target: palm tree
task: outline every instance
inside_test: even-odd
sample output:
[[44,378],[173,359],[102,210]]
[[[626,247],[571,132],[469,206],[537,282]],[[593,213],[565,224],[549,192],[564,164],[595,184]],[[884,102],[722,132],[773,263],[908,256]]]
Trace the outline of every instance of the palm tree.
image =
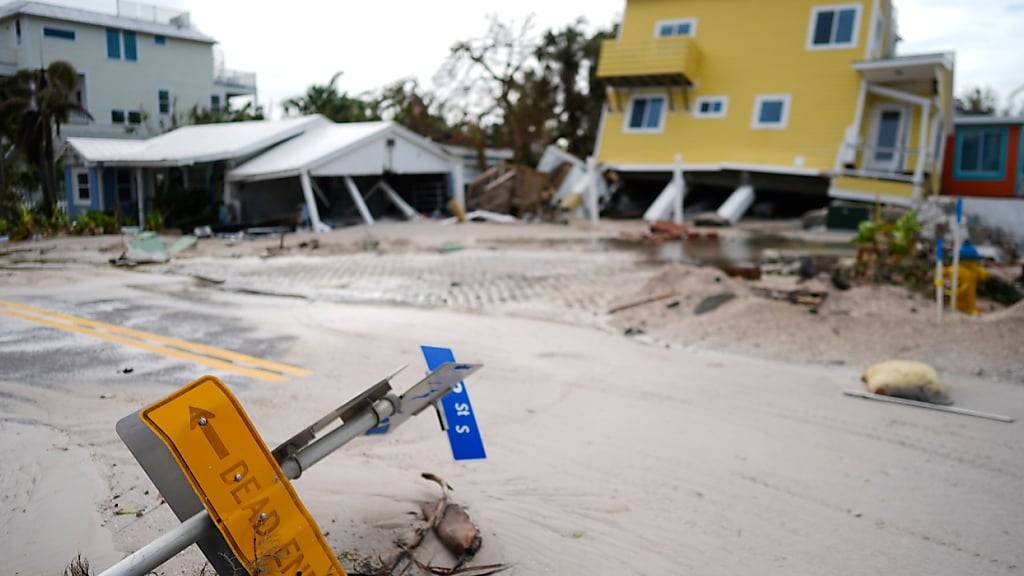
[[314,84],[309,87],[304,95],[291,98],[282,103],[286,114],[297,112],[304,115],[309,114],[321,114],[335,122],[354,122],[380,119],[372,112],[370,103],[359,98],[350,96],[346,93],[338,91],[336,85],[338,79],[342,73],[338,72],[332,76],[328,83],[323,85]]
[[87,110],[73,98],[79,74],[71,64],[57,60],[45,68],[19,70],[15,75],[4,80],[0,86],[0,118],[5,123],[12,121],[15,129],[14,141],[27,160],[37,167],[43,190],[43,213],[51,215],[56,204],[57,182],[55,170],[55,155],[54,138],[59,138],[61,125],[68,122],[71,113],[78,113],[91,118]]

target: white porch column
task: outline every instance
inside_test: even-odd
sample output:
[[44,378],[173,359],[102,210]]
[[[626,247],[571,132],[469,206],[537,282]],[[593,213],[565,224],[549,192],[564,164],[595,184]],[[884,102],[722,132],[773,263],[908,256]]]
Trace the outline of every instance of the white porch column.
[[96,185],[99,196],[99,207],[100,211],[105,211],[106,207],[105,204],[104,181],[104,170],[102,164],[100,164],[95,166],[96,170],[97,180]]
[[918,149],[917,161],[913,178],[913,197],[915,204],[920,203],[923,191],[925,162],[928,150],[929,118],[931,114],[931,105],[930,101],[926,101],[920,109]]
[[459,204],[462,210],[466,210],[464,164],[460,161],[457,160],[453,162],[451,175],[452,179],[452,184],[454,197]]
[[321,221],[313,192],[309,172],[304,170],[300,174],[300,181],[309,216],[310,221],[313,232],[324,232],[330,229]]
[[143,168],[139,167],[134,169],[138,209],[138,224],[140,228],[144,228],[145,224],[145,192],[144,185]]
[[859,143],[860,136],[866,104],[866,98],[868,91],[869,85],[867,81],[862,79],[860,85],[853,124],[849,128],[850,132],[844,135],[844,139],[836,159],[834,170],[837,173],[841,171],[848,154],[852,151],[852,158],[855,163],[858,150],[857,146]]
[[366,205],[361,193],[351,177],[345,175],[344,181],[357,208],[366,225],[371,226],[374,224],[374,220],[367,206]]
[[587,159],[587,176],[588,180],[587,193],[587,204],[591,222],[595,226],[599,221],[599,213],[598,190],[597,180],[598,176],[596,157],[592,156]]
[[226,180],[224,186],[224,191],[223,202],[226,208],[228,215],[229,223],[237,223],[240,219],[240,202],[238,196],[239,185],[237,181],[230,180]]
[[681,154],[676,154],[674,158],[673,175],[673,182],[676,188],[673,206],[673,222],[680,225],[684,223],[684,216],[685,180],[683,174],[683,159]]

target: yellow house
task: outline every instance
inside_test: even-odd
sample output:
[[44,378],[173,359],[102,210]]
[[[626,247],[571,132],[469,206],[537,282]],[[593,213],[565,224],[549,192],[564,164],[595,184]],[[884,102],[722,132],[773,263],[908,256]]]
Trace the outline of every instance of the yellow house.
[[952,123],[953,54],[895,55],[898,34],[891,0],[868,0],[834,3],[824,0],[628,0],[618,36],[603,43],[597,73],[608,91],[595,151],[597,160],[629,181],[631,176],[668,174],[679,154],[687,181],[737,185],[749,181],[756,189],[826,193],[833,197],[910,204],[939,190],[944,139]]

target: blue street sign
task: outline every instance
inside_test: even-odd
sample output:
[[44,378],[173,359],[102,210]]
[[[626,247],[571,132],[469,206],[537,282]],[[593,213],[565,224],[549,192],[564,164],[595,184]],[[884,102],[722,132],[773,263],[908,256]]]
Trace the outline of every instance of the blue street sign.
[[[447,433],[455,461],[466,460],[486,459],[484,444],[477,424],[468,393],[464,383],[460,383],[441,399],[442,406],[448,427]],[[453,352],[447,348],[421,346],[428,369],[432,371],[446,363],[455,362]]]

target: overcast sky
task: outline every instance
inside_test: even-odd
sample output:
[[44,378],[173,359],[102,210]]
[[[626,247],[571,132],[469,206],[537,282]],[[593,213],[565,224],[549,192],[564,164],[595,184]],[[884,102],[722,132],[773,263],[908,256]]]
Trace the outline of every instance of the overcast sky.
[[[190,10],[196,26],[219,41],[228,67],[257,72],[261,103],[277,105],[285,98],[301,93],[312,82],[326,82],[335,71],[344,71],[339,87],[349,92],[363,92],[404,77],[416,76],[427,86],[455,41],[482,34],[489,14],[520,21],[533,13],[538,29],[566,24],[583,15],[592,26],[607,26],[621,17],[625,0],[376,0],[361,2],[330,0],[299,0],[267,2],[248,0],[161,0],[160,5]],[[958,95],[971,86],[991,86],[1004,99],[1015,89],[1024,85],[1024,0],[895,0],[899,13],[902,53],[957,51],[956,90]],[[117,0],[49,0],[78,7],[114,11]],[[1015,100],[1024,105],[1024,93]]]

